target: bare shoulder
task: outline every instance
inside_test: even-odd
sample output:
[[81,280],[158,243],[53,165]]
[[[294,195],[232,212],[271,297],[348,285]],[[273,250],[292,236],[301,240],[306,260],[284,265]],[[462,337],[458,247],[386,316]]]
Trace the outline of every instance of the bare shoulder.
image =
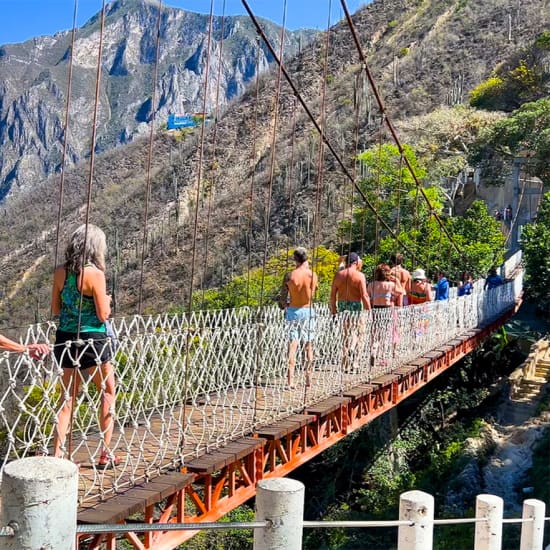
[[84,271],[84,281],[94,282],[105,281],[105,276],[104,272],[95,266],[89,265],[90,266],[85,266]]

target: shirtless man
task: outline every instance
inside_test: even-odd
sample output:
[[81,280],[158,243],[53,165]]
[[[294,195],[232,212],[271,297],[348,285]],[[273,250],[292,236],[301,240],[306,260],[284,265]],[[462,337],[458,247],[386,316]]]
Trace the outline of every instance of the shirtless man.
[[297,348],[300,341],[305,342],[306,360],[306,385],[309,385],[309,375],[313,360],[313,341],[315,334],[315,313],[313,307],[313,297],[318,285],[317,275],[310,269],[307,257],[307,253],[304,248],[300,247],[295,250],[293,257],[296,268],[285,275],[280,296],[280,307],[285,310],[285,316],[289,329],[289,366],[287,376],[287,380],[290,387],[294,387],[294,374]]
[[[347,263],[348,267],[337,272],[332,283],[330,298],[330,309],[333,316],[338,312],[359,312],[364,309],[368,311],[371,307],[367,289],[365,276],[361,271],[362,262],[359,256],[354,252],[350,252]],[[358,330],[351,334],[351,330],[353,321],[348,315],[343,322],[343,364],[344,370],[348,369],[350,361],[348,355],[352,354],[358,347],[365,331],[364,324],[357,320],[356,326]]]
[[330,308],[333,315],[340,311],[360,311],[363,309],[370,309],[370,302],[367,291],[365,275],[361,271],[361,260],[356,252],[351,252],[348,259],[347,268],[337,272],[333,280],[330,298]]
[[410,291],[412,282],[410,273],[407,269],[403,267],[403,254],[397,253],[390,256],[391,277],[397,285],[402,295],[402,305],[408,305],[408,298],[407,296]]

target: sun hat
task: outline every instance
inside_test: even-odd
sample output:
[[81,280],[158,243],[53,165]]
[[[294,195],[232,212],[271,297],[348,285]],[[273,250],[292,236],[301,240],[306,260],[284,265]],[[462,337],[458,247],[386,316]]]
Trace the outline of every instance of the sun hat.
[[413,279],[417,279],[419,280],[426,279],[426,275],[424,270],[422,269],[415,269],[417,270],[413,271],[412,276]]

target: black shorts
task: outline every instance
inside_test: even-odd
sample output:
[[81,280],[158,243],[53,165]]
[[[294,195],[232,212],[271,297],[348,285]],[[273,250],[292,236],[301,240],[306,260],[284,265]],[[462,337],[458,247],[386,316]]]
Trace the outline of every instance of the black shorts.
[[[54,350],[54,354],[58,364],[64,368],[79,368],[84,369],[100,365],[109,361],[112,357],[112,352],[111,339],[103,332],[86,332],[80,333],[80,339],[77,341],[77,334],[60,330],[57,329]],[[69,341],[71,342],[69,346],[64,344]]]

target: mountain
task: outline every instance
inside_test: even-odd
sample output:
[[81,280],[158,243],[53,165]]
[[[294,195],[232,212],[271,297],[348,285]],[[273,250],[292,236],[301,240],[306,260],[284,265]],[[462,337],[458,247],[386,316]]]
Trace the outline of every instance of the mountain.
[[[285,56],[285,69],[292,78],[293,90],[275,67],[261,75],[210,124],[184,135],[158,132],[152,142],[141,136],[128,145],[106,151],[97,157],[92,176],[86,162],[66,172],[59,233],[55,224],[60,204],[59,176],[52,176],[5,200],[0,231],[0,312],[7,325],[47,317],[54,249],[77,223],[82,223],[89,208],[91,221],[107,230],[111,252],[109,278],[113,282],[118,315],[135,313],[138,309],[152,313],[185,306],[190,290],[219,284],[257,264],[277,250],[301,244],[310,247],[316,244],[337,246],[336,226],[345,218],[350,185],[339,162],[352,174],[356,151],[390,138],[382,128],[348,24],[344,20],[303,48],[293,58]],[[495,68],[515,57],[549,26],[549,0],[376,0],[353,16],[358,37],[389,114],[398,128],[413,115],[427,114],[439,107],[467,103],[469,91],[491,76]],[[326,140],[340,158],[336,159],[327,146],[320,148],[317,131],[297,99],[296,89],[316,121],[324,126]],[[92,20],[81,32],[98,24]]]
[[[204,111],[218,116],[230,102],[239,96],[256,73],[265,71],[273,58],[265,47],[258,48],[255,30],[247,17],[213,17],[209,56],[209,16],[163,6],[159,25],[158,2],[147,0],[116,0],[106,6],[99,94],[96,151],[101,152],[132,141],[138,136],[147,134],[153,115],[155,127],[165,125],[168,113],[195,113]],[[44,176],[59,170],[62,157],[72,31],[0,47],[0,200],[14,189],[25,188]],[[68,165],[75,164],[89,155],[94,107],[101,14],[97,14],[76,31],[69,116]],[[285,55],[293,55],[315,35],[315,31],[304,30],[285,32]],[[275,45],[280,42],[281,28],[266,20],[261,20],[266,32]],[[157,84],[154,109],[151,104],[157,47],[157,28],[160,28]],[[208,65],[210,78],[204,105],[205,72]]]

